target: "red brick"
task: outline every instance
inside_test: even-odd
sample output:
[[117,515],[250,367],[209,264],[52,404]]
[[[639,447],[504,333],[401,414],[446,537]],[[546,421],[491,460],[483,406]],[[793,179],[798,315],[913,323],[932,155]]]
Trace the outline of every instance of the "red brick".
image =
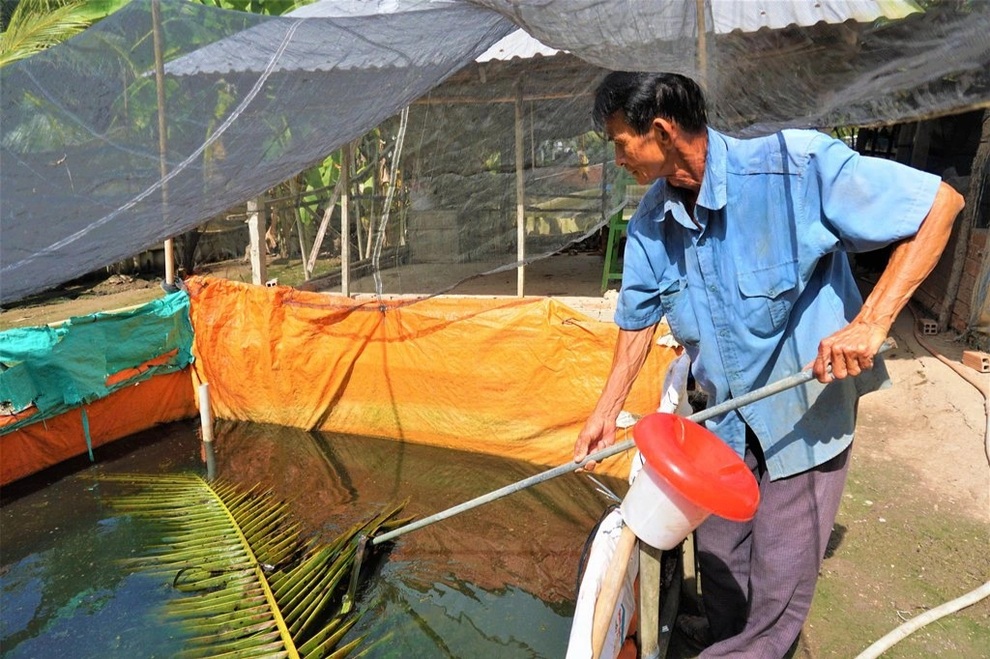
[[980,372],[990,372],[990,354],[985,352],[965,350],[962,355],[962,363]]

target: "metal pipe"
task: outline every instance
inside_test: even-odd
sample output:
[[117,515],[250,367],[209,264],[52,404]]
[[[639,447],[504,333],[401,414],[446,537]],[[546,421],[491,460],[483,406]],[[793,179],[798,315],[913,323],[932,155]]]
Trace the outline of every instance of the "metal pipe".
[[[587,456],[580,463],[570,462],[540,473],[455,506],[426,518],[411,523],[380,535],[372,539],[372,544],[377,545],[409,532],[416,530],[546,481],[562,475],[571,473],[591,462],[597,462],[635,447],[634,440],[627,440]],[[808,382],[815,377],[810,369],[787,377],[689,416],[688,420],[700,422]],[[892,338],[887,338],[877,354],[881,354],[897,346]]]

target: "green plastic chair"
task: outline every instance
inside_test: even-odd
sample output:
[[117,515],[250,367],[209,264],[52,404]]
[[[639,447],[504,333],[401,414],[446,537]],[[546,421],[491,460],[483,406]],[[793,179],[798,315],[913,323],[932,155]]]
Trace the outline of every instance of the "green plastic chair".
[[622,239],[625,235],[629,221],[643,196],[649,190],[650,185],[640,185],[629,182],[629,177],[626,175],[620,179],[616,189],[624,200],[618,208],[609,219],[607,244],[606,244],[602,283],[602,293],[608,290],[610,282],[614,280],[622,280]]
[[608,236],[605,251],[605,258],[601,290],[603,294],[609,287],[611,281],[622,279],[622,262],[621,239],[625,234],[628,222],[625,212],[626,205],[624,204],[610,218],[608,225]]

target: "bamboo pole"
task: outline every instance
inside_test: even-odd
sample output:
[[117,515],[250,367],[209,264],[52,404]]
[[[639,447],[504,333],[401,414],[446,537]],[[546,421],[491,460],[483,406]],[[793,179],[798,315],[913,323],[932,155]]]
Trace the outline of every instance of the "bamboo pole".
[[[153,0],[152,7],[153,40],[155,63],[155,72],[158,119],[159,145],[159,158],[161,182],[162,217],[163,221],[167,218],[168,195],[167,176],[168,172],[167,163],[167,143],[164,83],[163,40],[161,26],[160,0]],[[165,273],[165,284],[168,289],[173,289],[175,285],[174,242],[172,238],[167,238],[164,243]]]
[[372,182],[371,197],[369,201],[369,221],[366,246],[363,256],[364,259],[371,258],[373,246],[376,236],[376,201],[379,197],[381,184],[381,136],[375,135],[375,144],[372,157],[373,164],[372,173]]
[[307,248],[304,235],[304,226],[298,214],[298,208],[295,211],[295,224],[299,243],[301,259],[301,263],[304,273],[304,280],[307,281],[311,278],[311,273],[308,267],[306,258]]
[[520,264],[517,269],[517,297],[523,297],[525,284],[525,266],[523,262],[525,258],[525,189],[524,166],[523,103],[523,93],[521,79],[517,86],[517,94],[515,106],[515,156],[516,178],[516,213],[517,235],[517,260]]
[[696,0],[696,10],[697,42],[696,63],[698,70],[698,83],[705,92],[709,94],[708,83],[708,71],[706,21],[706,5],[705,0]]
[[292,193],[293,201],[291,208],[293,216],[299,244],[301,263],[305,281],[309,281],[311,272],[308,266],[307,254],[308,250],[305,241],[304,227],[299,210],[299,186],[298,181],[295,177],[289,180],[290,193]]
[[535,104],[531,99],[530,104],[530,156],[531,168],[536,169],[535,137]]
[[358,258],[363,259],[364,250],[363,225],[361,220],[362,202],[359,194],[354,198],[354,209],[356,236],[356,243]]
[[[307,262],[307,267],[310,274],[314,269],[318,254],[322,246],[323,241],[337,203],[340,198],[342,187],[344,183],[344,176],[340,175],[337,183],[333,190],[329,203],[325,211],[317,232],[312,249]],[[344,166],[342,162],[341,169],[343,171]]]
[[344,296],[349,296],[350,282],[350,262],[349,222],[350,172],[352,157],[351,144],[345,144],[342,149],[341,184],[341,253],[340,257],[341,277],[341,291]]

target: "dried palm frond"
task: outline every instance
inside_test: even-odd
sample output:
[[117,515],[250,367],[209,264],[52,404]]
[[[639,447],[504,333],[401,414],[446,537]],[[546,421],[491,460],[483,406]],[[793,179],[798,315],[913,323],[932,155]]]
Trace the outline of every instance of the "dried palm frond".
[[248,491],[220,482],[209,483],[195,475],[148,476],[129,474],[106,476],[102,478],[132,485],[137,489],[110,500],[117,510],[161,523],[165,534],[160,545],[150,548],[148,554],[128,561],[133,567],[168,576],[174,587],[186,595],[166,603],[166,610],[190,635],[183,657],[230,656],[345,657],[363,641],[363,637],[336,647],[358,618],[346,615],[339,607],[355,555],[356,539],[393,528],[409,520],[396,518],[405,503],[383,511],[366,522],[356,524],[328,545],[318,546],[303,542],[297,525],[290,522],[286,505],[256,488]]

